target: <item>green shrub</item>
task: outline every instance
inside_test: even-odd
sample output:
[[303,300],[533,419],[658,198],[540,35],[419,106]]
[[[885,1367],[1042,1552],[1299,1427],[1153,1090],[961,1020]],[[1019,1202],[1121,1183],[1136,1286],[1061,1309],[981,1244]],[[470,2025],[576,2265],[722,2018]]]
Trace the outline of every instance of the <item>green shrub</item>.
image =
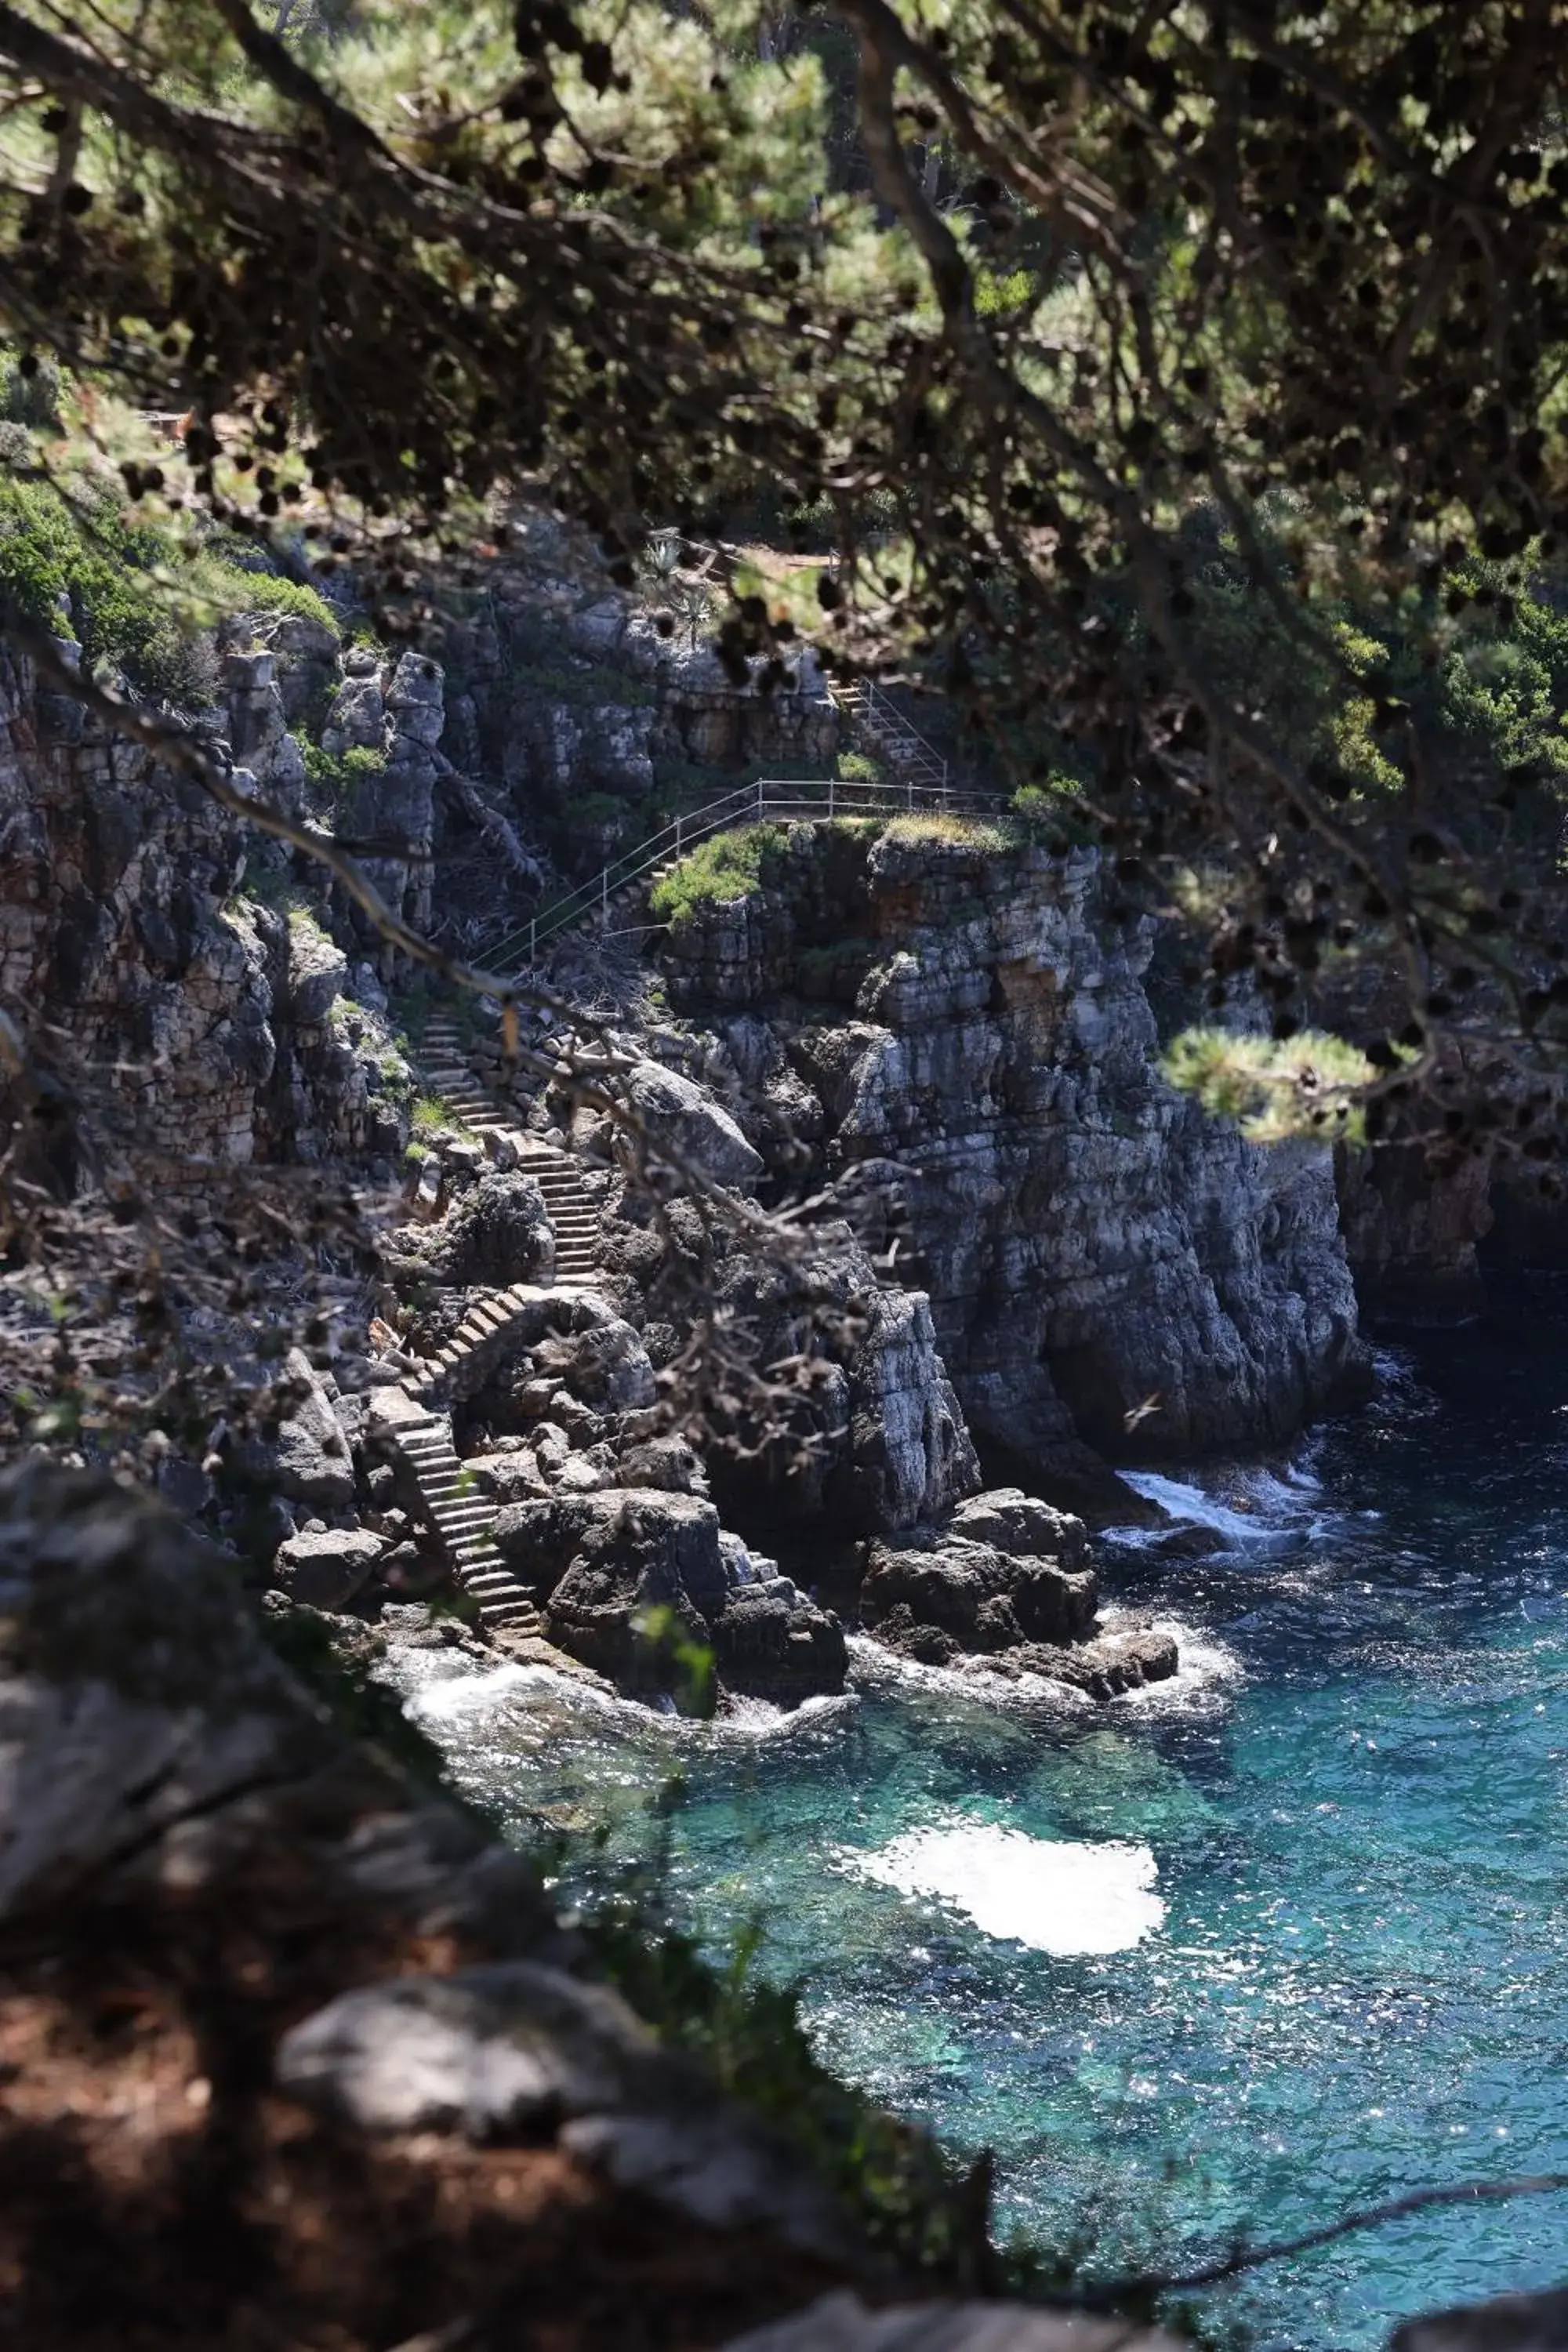
[[353,746],[340,755],[329,753],[320,744],[307,741],[302,745],[305,772],[319,807],[339,816],[351,805],[355,790],[362,782],[382,774],[386,765],[385,753],[371,747]]
[[837,765],[838,781],[877,783],[884,780],[884,770],[876,760],[862,752],[849,751],[838,754]]
[[63,383],[59,369],[53,360],[38,360],[31,373],[25,375],[18,362],[14,360],[7,365],[0,389],[0,415],[8,422],[54,434],[63,430],[60,404]]
[[751,896],[763,886],[769,863],[776,859],[787,838],[787,828],[778,824],[762,824],[712,835],[657,883],[650,896],[650,911],[658,921],[679,922],[700,906],[721,903]]
[[459,1141],[477,1142],[481,1139],[440,1098],[431,1095],[422,1095],[414,1101],[411,1122],[415,1137],[427,1138],[438,1134],[454,1135]]
[[192,593],[208,598],[222,614],[295,617],[316,623],[339,639],[342,625],[331,606],[314,588],[277,572],[254,569],[213,551],[197,558],[187,575]]
[[210,699],[213,682],[203,676],[187,632],[180,629],[150,574],[167,557],[164,543],[153,530],[128,524],[103,486],[79,486],[79,517],[57,491],[46,484],[0,479],[0,592],[27,618],[59,631],[58,599],[68,595],[86,667],[110,660],[146,692],[169,694],[178,699]]

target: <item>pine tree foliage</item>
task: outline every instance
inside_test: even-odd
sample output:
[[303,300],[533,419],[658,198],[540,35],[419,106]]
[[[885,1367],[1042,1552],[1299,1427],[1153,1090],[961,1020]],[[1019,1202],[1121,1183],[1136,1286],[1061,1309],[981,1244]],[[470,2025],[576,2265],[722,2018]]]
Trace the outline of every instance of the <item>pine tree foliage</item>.
[[[196,515],[352,560],[391,625],[438,627],[439,583],[482,572],[510,499],[544,499],[586,523],[627,585],[650,529],[710,533],[759,506],[829,523],[816,635],[830,662],[887,670],[956,700],[1026,783],[1072,772],[1129,903],[1161,903],[1183,873],[1226,874],[1195,972],[1219,1006],[1245,981],[1284,1042],[1343,993],[1346,961],[1373,965],[1371,1127],[1403,1121],[1467,1149],[1500,1089],[1542,1094],[1527,1150],[1553,1156],[1568,996],[1559,930],[1568,243],[1564,10],[1552,0],[831,0],[790,13],[552,0],[410,9],[382,0],[264,11],[242,0],[0,5],[0,306],[26,358],[184,422],[172,457],[121,429],[114,456],[129,499],[177,534]],[[804,629],[753,588],[724,619],[720,648],[733,672],[786,685]]]

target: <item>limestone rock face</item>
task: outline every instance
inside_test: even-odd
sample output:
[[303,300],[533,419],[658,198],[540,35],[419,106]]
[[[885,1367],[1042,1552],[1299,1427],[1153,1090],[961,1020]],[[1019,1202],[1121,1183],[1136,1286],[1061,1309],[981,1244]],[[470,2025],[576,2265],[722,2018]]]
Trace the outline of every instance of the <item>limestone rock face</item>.
[[[1081,1472],[1084,1444],[1120,1459],[1282,1439],[1329,1400],[1358,1354],[1354,1304],[1326,1149],[1253,1146],[1167,1087],[1156,1067],[1160,1038],[1144,985],[1152,926],[1107,919],[1095,853],[1059,857],[943,838],[916,823],[892,824],[868,845],[818,826],[795,829],[769,887],[727,907],[699,908],[671,936],[669,966],[674,1000],[728,1036],[760,1019],[825,1117],[814,1166],[828,1176],[858,1168],[896,1220],[909,1275],[929,1292],[935,1339],[974,1439],[1039,1480]],[[805,1002],[806,982],[827,985],[843,1015],[825,1023]],[[753,1070],[766,1066],[766,1052],[752,1034],[742,1041]],[[1127,1417],[1147,1402],[1154,1406],[1131,1437]]]
[[374,1753],[355,1750],[269,1650],[239,1591],[232,1562],[195,1541],[169,1514],[133,1498],[110,1479],[29,1461],[0,1476],[0,1920],[56,1902],[160,1900],[226,1880],[261,1856],[272,1886],[288,1872],[318,1877],[331,1906],[440,1918],[449,1927],[498,1902],[537,1938],[552,1923],[523,1864],[494,1852],[450,1807],[418,1801]]
[[350,1446],[323,1381],[300,1349],[290,1349],[284,1365],[284,1385],[292,1390],[296,1401],[280,1423],[276,1439],[268,1449],[263,1441],[252,1441],[253,1469],[274,1481],[281,1493],[293,1499],[330,1509],[345,1509],[353,1500],[354,1482]]
[[834,1255],[805,1262],[791,1276],[775,1265],[736,1255],[721,1272],[719,1299],[756,1336],[759,1362],[773,1363],[814,1353],[811,1299],[837,1327],[833,1353],[814,1363],[812,1385],[799,1407],[799,1428],[812,1432],[812,1445],[803,1457],[794,1439],[751,1460],[713,1461],[710,1470],[726,1515],[743,1525],[758,1516],[792,1520],[827,1518],[837,1535],[871,1535],[938,1515],[981,1485],[978,1463],[939,1348],[929,1304],[922,1295],[881,1288],[869,1259],[846,1227],[823,1229]]
[[569,2116],[673,2099],[686,2081],[680,2065],[662,2056],[651,2034],[608,1987],[575,1982],[552,1968],[519,1961],[460,1971],[449,1978],[413,1978],[347,1992],[288,2033],[279,2046],[276,2074],[282,2089],[364,2131],[462,2130],[479,2141],[507,2137]]
[[1361,1296],[1371,1312],[1429,1324],[1461,1320],[1479,1312],[1485,1297],[1476,1247],[1492,1227],[1491,1171],[1483,1157],[1466,1160],[1454,1174],[1436,1176],[1428,1168],[1424,1146],[1405,1143],[1369,1150],[1336,1152],[1342,1223]]
[[[163,768],[144,748],[106,731],[69,699],[41,691],[30,664],[12,656],[0,662],[0,997],[24,1026],[43,1014],[133,1108],[145,1129],[168,1136],[184,1159],[239,1164],[279,1156],[315,1162],[339,1149],[397,1150],[400,1125],[375,1055],[357,1052],[333,1024],[347,980],[345,960],[317,920],[301,913],[290,920],[247,893],[283,871],[271,847],[185,778]],[[270,653],[229,656],[223,666],[224,706],[203,723],[214,744],[235,752],[237,784],[296,811],[304,766],[287,706],[293,665]],[[326,635],[319,624],[300,624],[308,640]],[[319,646],[300,658],[320,663]]]

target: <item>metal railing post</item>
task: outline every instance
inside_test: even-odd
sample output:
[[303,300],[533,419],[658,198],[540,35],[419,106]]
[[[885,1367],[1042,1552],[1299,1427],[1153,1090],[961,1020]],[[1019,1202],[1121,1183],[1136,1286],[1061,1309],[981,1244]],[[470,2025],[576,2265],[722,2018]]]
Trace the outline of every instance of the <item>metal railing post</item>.
[[757,819],[760,824],[763,820],[764,802],[763,797],[763,780],[759,776],[756,782],[757,801]]
[[536,918],[531,918],[529,953],[531,970],[536,969],[537,962],[536,950],[536,940],[537,921]]
[[601,929],[607,934],[608,929],[609,889],[608,866],[601,873]]
[[675,817],[676,856],[678,859],[682,856],[682,818],[679,812]]
[[828,798],[828,814],[831,821],[835,812],[835,790],[836,779],[830,775],[829,781]]

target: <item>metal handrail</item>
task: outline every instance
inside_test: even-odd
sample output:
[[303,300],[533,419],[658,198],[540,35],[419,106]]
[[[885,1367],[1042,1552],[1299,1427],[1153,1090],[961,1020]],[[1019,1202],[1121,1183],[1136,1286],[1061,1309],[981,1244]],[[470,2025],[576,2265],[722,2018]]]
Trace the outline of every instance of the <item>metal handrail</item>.
[[900,741],[910,748],[900,755],[911,772],[934,777],[938,788],[946,788],[949,764],[876,682],[863,677],[828,683],[829,697],[854,719],[860,721],[874,740],[879,740],[888,757],[900,757],[893,746]]
[[607,935],[610,900],[629,885],[714,835],[744,822],[807,822],[840,816],[911,814],[925,806],[951,814],[995,814],[1008,805],[1003,794],[952,791],[945,782],[933,787],[910,780],[895,784],[831,779],[800,781],[761,778],[692,812],[683,812],[650,838],[481,950],[480,960],[502,971],[510,956],[527,954],[526,970],[536,966],[540,947],[597,912]]

